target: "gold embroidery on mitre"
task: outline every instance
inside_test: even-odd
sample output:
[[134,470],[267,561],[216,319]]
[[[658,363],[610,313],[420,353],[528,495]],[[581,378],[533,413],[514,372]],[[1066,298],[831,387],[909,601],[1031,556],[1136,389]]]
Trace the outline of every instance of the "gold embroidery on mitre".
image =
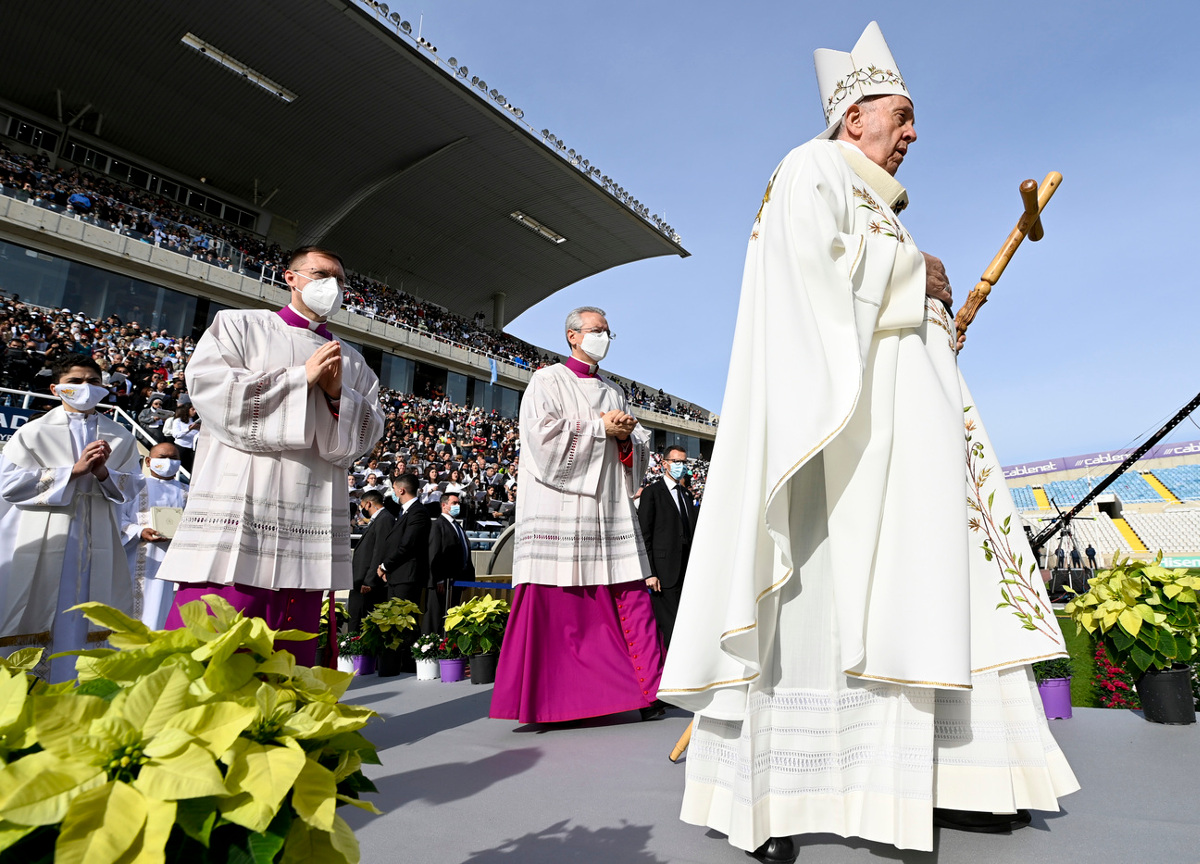
[[833,91],[827,102],[825,113],[827,124],[837,105],[853,92],[856,86],[865,84],[882,85],[897,85],[906,92],[909,92],[901,76],[892,69],[880,69],[873,65],[854,71],[834,85]]

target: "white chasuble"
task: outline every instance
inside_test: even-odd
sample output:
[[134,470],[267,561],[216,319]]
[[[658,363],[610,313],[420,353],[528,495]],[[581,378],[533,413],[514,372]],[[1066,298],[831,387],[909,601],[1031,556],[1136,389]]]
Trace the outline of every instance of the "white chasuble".
[[141,538],[142,530],[152,526],[151,511],[154,507],[185,508],[188,488],[178,480],[147,476],[138,495],[122,507],[120,521],[132,583],[133,599],[133,615],[153,630],[163,630],[174,596],[174,583],[156,578],[170,541],[146,541]]
[[[659,697],[700,714],[689,751],[683,819],[724,831],[735,845],[752,850],[768,837],[824,831],[920,849],[932,849],[932,807],[1006,810],[1014,806],[1057,809],[1056,797],[1078,787],[1051,737],[1024,664],[1066,652],[1019,523],[1003,478],[957,369],[952,320],[939,302],[925,298],[925,262],[892,207],[906,200],[902,186],[857,151],[839,142],[811,141],[791,152],[774,173],[751,234],[725,401],[678,617]],[[1007,708],[975,726],[975,698]],[[1003,556],[979,549],[986,535]],[[984,784],[974,768],[995,766]],[[956,765],[940,772],[943,753]],[[1000,557],[1024,574],[1012,577]]]
[[524,394],[520,409],[521,483],[516,505],[513,570],[513,585],[528,583],[562,587],[610,585],[650,578],[650,569],[639,530],[633,499],[648,464],[650,432],[639,424],[632,434],[632,465],[622,464],[617,441],[606,436],[601,415],[614,409],[633,414],[622,390],[602,377],[580,378],[562,363],[535,372]]
[[[77,603],[96,600],[131,614],[133,602],[126,560],[119,531],[118,507],[135,496],[141,484],[136,445],[130,433],[103,415],[70,413],[58,406],[39,419],[22,426],[5,446],[0,463],[0,649],[40,644],[54,652],[84,648],[89,640],[88,622],[79,614],[64,611]],[[71,478],[72,468],[87,444],[102,439],[109,443],[108,478],[101,482],[90,474]],[[74,657],[52,661],[51,680],[68,680],[73,675]],[[90,639],[101,639],[104,631],[95,630]]]
[[383,418],[378,405],[378,380],[357,350],[342,342],[342,388],[338,412],[335,416],[318,385],[308,388],[304,364],[326,340],[307,329],[288,325],[277,313],[263,310],[222,310],[200,340],[185,372],[188,390],[202,422],[187,507],[157,577],[185,583],[239,584],[271,589],[290,588],[312,590],[348,589],[352,586],[346,470],[362,454],[371,449],[382,433]]

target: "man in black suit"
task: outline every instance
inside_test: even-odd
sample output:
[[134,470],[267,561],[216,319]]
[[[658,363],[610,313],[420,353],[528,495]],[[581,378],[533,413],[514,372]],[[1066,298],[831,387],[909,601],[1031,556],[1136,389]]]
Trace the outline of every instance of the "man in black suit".
[[640,497],[638,519],[652,574],[647,583],[651,590],[651,599],[657,625],[665,646],[669,646],[683,585],[697,514],[693,496],[680,482],[685,474],[688,460],[686,450],[673,446],[666,451],[663,477],[646,485]]
[[349,625],[351,631],[360,632],[362,619],[378,603],[387,599],[387,586],[377,572],[383,558],[385,542],[394,523],[394,517],[385,509],[383,496],[377,491],[367,491],[361,496],[360,505],[362,512],[370,521],[355,549],[352,563],[353,585],[348,599]]
[[[388,598],[403,598],[421,606],[422,594],[429,581],[428,547],[431,517],[418,500],[418,478],[412,474],[402,474],[393,480],[393,490],[401,508],[384,544],[382,560],[377,569],[378,576],[387,583]],[[408,648],[418,635],[415,628],[408,632],[404,643],[397,652],[401,671],[415,671],[415,663]]]
[[462,514],[460,496],[453,492],[446,492],[440,500],[441,513],[432,523],[429,538],[429,563],[431,580],[424,622],[424,632],[443,632],[446,608],[457,604],[461,591],[453,588],[454,581],[474,581],[475,569],[471,558],[469,541],[458,520]]

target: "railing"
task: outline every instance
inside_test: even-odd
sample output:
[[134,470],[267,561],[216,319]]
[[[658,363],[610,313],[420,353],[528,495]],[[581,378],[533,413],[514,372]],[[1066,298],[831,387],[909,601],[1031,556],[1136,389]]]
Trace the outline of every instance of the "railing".
[[[228,242],[196,230],[184,224],[159,219],[191,237],[204,237],[214,243],[222,244],[217,256],[229,258],[229,265],[213,261],[206,261],[203,256],[171,243],[154,242],[153,236],[91,215],[67,211],[66,207],[38,198],[31,200],[28,193],[0,185],[0,194],[17,201],[127,237],[221,269],[230,271],[263,284],[289,290],[279,269],[246,262],[250,258]],[[432,331],[404,323],[393,316],[377,312],[369,312],[363,307],[348,304],[344,310],[349,314],[371,321],[377,321],[431,341],[447,345],[497,362],[527,375],[537,369],[531,362],[517,363],[512,358],[496,354]],[[663,411],[647,406],[637,406],[639,413],[649,412],[678,421],[690,422],[713,428],[718,425],[714,422]],[[148,212],[131,205],[107,198],[122,207],[124,212],[148,216]],[[541,354],[533,345],[531,350]]]
[[[128,430],[150,449],[161,442],[137,423],[134,417],[118,406],[109,404],[100,404],[96,409],[111,414],[114,420]],[[30,410],[34,401],[52,402],[51,408],[61,403],[58,397],[51,394],[0,387],[0,394],[3,394],[9,406]],[[179,472],[183,479],[190,481],[190,472],[181,467]],[[21,406],[12,406],[12,396],[21,397]]]

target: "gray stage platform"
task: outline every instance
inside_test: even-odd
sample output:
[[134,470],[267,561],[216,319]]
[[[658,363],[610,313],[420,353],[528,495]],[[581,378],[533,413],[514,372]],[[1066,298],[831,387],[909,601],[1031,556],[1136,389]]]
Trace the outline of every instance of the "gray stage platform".
[[[383,680],[371,676],[355,681],[345,700],[369,706],[383,715],[366,730],[379,749],[383,765],[367,767],[381,792],[372,799],[386,814],[377,818],[348,807],[339,811],[357,831],[365,862],[449,864],[562,864],[566,862],[604,862],[608,864],[737,864],[751,860],[720,836],[677,820],[685,767],[668,762],[668,752],[691,718],[676,709],[655,723],[639,723],[632,713],[553,732],[487,718],[491,687],[418,681],[407,675]],[[933,853],[900,852],[889,846],[822,835],[801,837],[799,862],[896,862],[994,864],[1039,864],[1043,862],[1141,862],[1148,864],[1197,864],[1200,860],[1200,726],[1166,727],[1148,723],[1132,712],[1077,708],[1075,719],[1050,723],[1083,788],[1063,800],[1064,810],[1056,814],[1035,813],[1032,826],[1010,835],[978,835],[938,830]]]

